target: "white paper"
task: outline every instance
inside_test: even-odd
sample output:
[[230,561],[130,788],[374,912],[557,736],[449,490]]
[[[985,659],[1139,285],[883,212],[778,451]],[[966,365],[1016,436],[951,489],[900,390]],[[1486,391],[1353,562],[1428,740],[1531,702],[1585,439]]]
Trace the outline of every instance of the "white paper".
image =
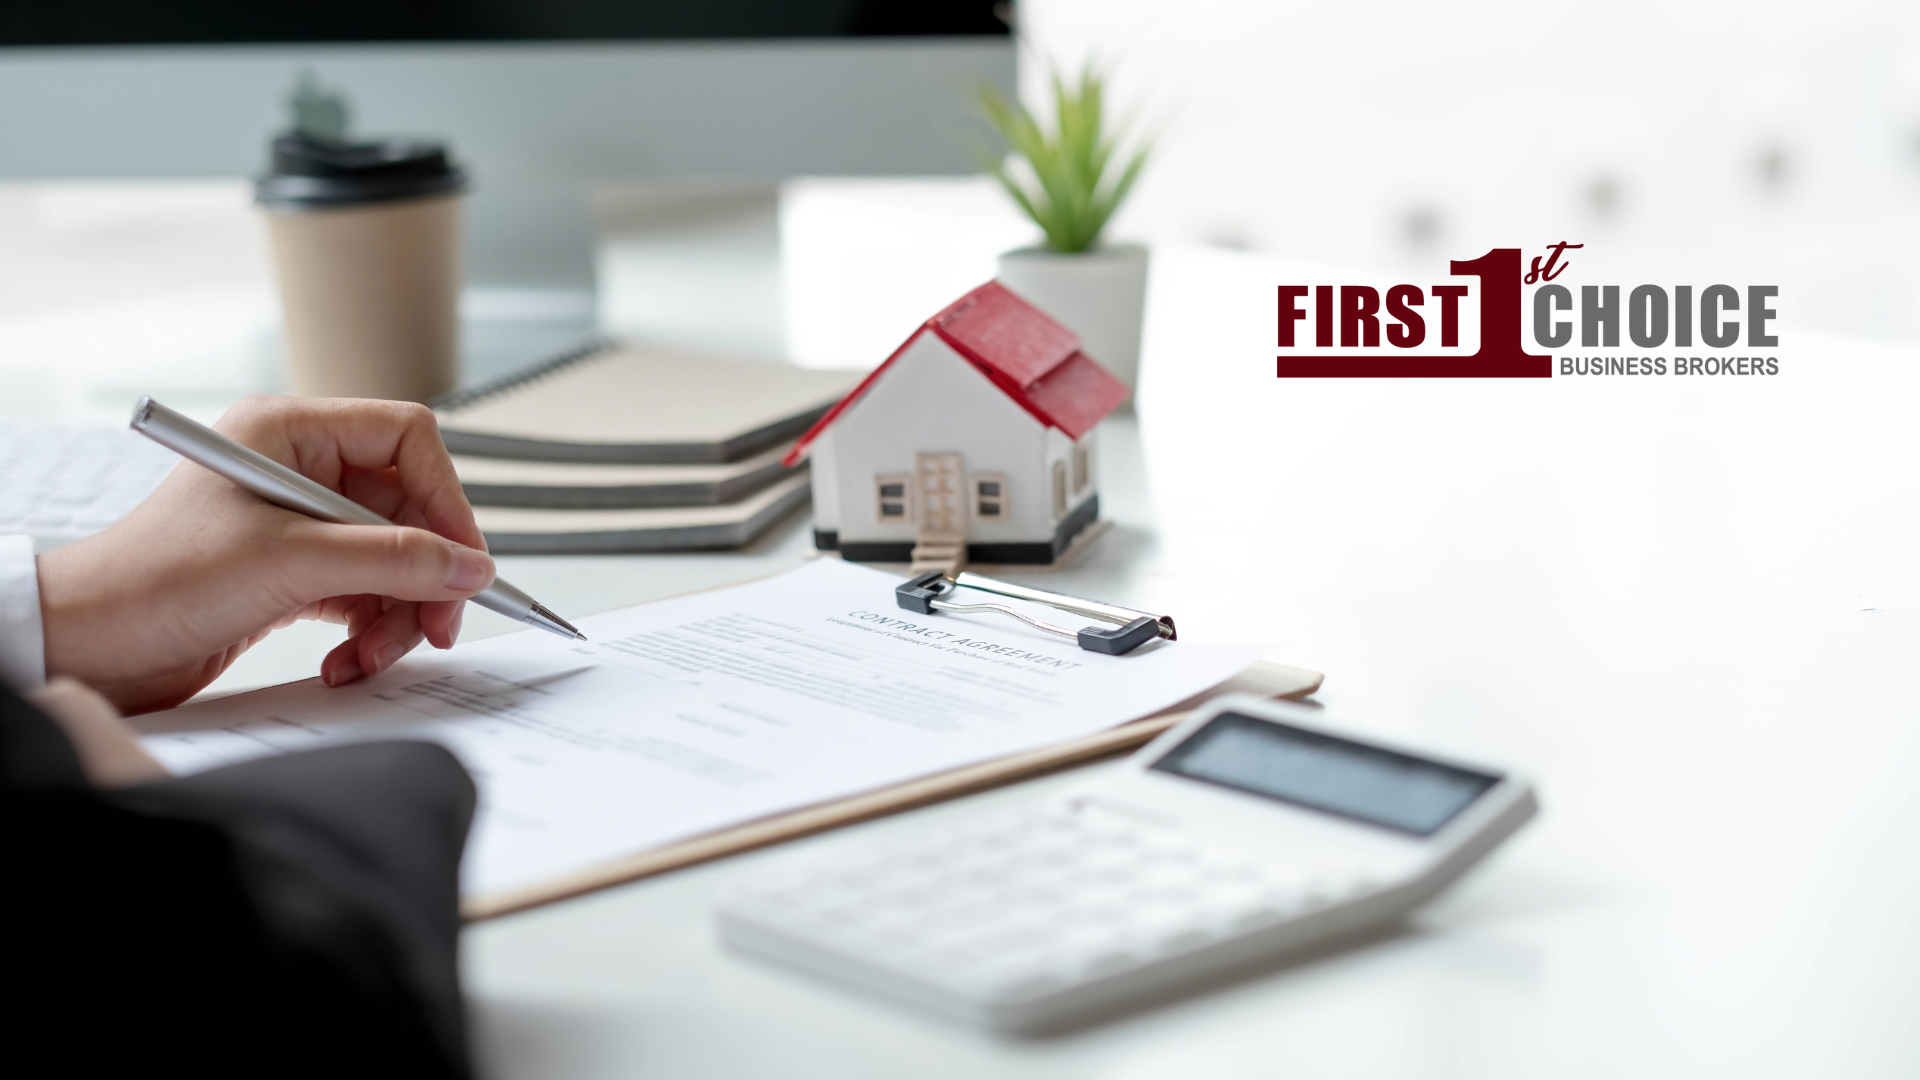
[[[452,749],[477,779],[481,803],[463,877],[469,895],[522,887],[689,836],[1101,730],[1155,712],[1233,676],[1262,655],[1265,646],[1156,641],[1123,658],[1101,655],[997,615],[917,615],[894,606],[895,576],[825,558],[767,580],[611,612],[578,621],[589,642],[570,642],[533,630],[412,656],[379,676],[333,690],[314,679],[187,706],[140,720],[148,750],[176,773],[351,740],[403,737],[434,740]],[[1026,607],[1052,621],[1077,627],[1084,621],[1049,609]]]

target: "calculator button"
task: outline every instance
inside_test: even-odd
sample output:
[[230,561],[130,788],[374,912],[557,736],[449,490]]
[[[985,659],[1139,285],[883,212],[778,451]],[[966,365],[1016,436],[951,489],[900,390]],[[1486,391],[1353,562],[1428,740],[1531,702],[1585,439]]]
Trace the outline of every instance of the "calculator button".
[[1140,857],[1142,862],[1149,865],[1182,866],[1197,866],[1201,860],[1199,853],[1187,846],[1177,844],[1156,843],[1145,845]]
[[1062,911],[1062,917],[1076,928],[1089,932],[1097,932],[1120,926],[1128,921],[1130,915],[1125,908],[1117,905],[1108,905],[1077,903]]
[[1226,916],[1224,924],[1230,931],[1249,931],[1278,922],[1284,919],[1289,908],[1278,904],[1263,903],[1252,905]]
[[1056,835],[1066,835],[1084,832],[1086,828],[1085,822],[1075,814],[1049,813],[1027,819],[1026,826],[1038,833],[1050,833]]
[[1088,829],[1084,841],[1097,846],[1132,851],[1144,847],[1144,841],[1138,833],[1130,829],[1102,828]]
[[1291,895],[1266,893],[1254,890],[1218,891],[1207,898],[1200,906],[1202,917],[1211,922],[1224,925],[1255,925],[1277,919],[1294,908]]
[[896,908],[920,910],[927,909],[938,903],[941,898],[937,892],[916,883],[908,887],[884,894],[879,897],[879,902]]
[[989,901],[976,901],[970,903],[941,910],[929,921],[943,933],[964,933],[1005,923],[1017,914],[1017,910],[1008,908],[1006,905]]
[[817,879],[810,884],[809,888],[845,895],[864,895],[873,891],[882,884],[882,877],[871,872],[856,872],[854,873],[837,873]]
[[1015,873],[1014,869],[1004,864],[982,863],[970,867],[952,876],[951,885],[968,891],[992,889],[1010,884],[1014,879]]
[[1084,860],[1084,854],[1076,849],[1030,848],[1009,856],[1003,864],[1024,881],[1053,875]]
[[1046,879],[1023,881],[1001,894],[1007,903],[1028,906],[1036,909],[1050,911],[1067,906],[1075,897],[1074,889],[1062,882]]
[[1208,928],[1199,926],[1186,926],[1173,929],[1158,937],[1154,944],[1157,951],[1165,953],[1185,952],[1203,946],[1218,936]]
[[1151,882],[1126,893],[1126,901],[1136,909],[1166,908],[1183,910],[1190,908],[1202,899],[1202,893],[1185,882],[1175,880]]
[[785,880],[771,877],[763,878],[754,877],[734,885],[728,890],[727,897],[728,901],[771,906],[783,902],[791,893],[791,885]]
[[1249,886],[1259,883],[1264,876],[1259,867],[1249,861],[1241,860],[1230,861],[1218,860],[1208,862],[1197,868],[1197,876],[1203,881],[1211,885],[1232,886]]
[[850,905],[821,908],[810,911],[811,920],[819,924],[836,928],[849,928],[866,922],[866,913],[863,907]]
[[1014,922],[1003,920],[1002,924],[974,937],[971,942],[976,949],[1002,963],[1017,963],[1021,958],[1036,956],[1057,937],[1056,928],[1046,920],[1025,920]]
[[1127,865],[1085,865],[1074,868],[1064,876],[1070,886],[1106,891],[1132,884],[1136,879],[1137,873]]

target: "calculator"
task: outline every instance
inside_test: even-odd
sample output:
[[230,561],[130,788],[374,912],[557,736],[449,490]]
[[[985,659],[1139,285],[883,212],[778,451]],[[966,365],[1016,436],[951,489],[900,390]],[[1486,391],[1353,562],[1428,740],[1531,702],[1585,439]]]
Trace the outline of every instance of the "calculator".
[[1008,1032],[1036,1032],[1077,1023],[1401,917],[1451,884],[1533,816],[1538,805],[1530,784],[1516,774],[1353,733],[1314,707],[1233,695],[1215,700],[1135,754],[1119,769],[1049,798],[884,837],[850,842],[776,863],[724,892],[717,910],[721,939],[735,950],[963,1021]]

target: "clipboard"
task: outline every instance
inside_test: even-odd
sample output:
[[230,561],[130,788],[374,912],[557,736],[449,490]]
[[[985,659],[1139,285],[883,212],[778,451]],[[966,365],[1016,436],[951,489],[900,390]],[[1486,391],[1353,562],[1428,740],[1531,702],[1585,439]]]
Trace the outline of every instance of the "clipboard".
[[468,923],[488,920],[876,818],[969,795],[1112,757],[1139,747],[1182,720],[1203,701],[1228,692],[1287,698],[1307,697],[1322,685],[1322,673],[1261,660],[1227,681],[1159,713],[1088,736],[959,768],[750,822],[637,853],[531,886],[463,898],[461,912]]

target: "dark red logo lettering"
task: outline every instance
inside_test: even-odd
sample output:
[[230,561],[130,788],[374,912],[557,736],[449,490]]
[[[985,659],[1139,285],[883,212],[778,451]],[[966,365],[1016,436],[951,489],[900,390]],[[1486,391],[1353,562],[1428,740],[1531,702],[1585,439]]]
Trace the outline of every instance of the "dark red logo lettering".
[[1536,256],[1531,261],[1529,270],[1522,284],[1529,285],[1552,281],[1568,267],[1563,265],[1555,267],[1564,250],[1584,248],[1584,244],[1570,244],[1566,242],[1560,242],[1549,246],[1549,253],[1543,268],[1541,258]]
[[[1287,378],[1365,377],[1550,378],[1553,374],[1552,356],[1526,353],[1522,346],[1522,252],[1518,248],[1492,250],[1476,260],[1450,262],[1452,275],[1478,277],[1480,345],[1473,355],[1415,355],[1403,354],[1324,356],[1278,356],[1276,376]],[[1381,343],[1381,293],[1370,286],[1340,286],[1338,322],[1341,347],[1378,347]],[[1419,288],[1401,284],[1386,291],[1385,316],[1396,321],[1384,335],[1391,346],[1408,350],[1426,341],[1426,321],[1411,308],[1425,304]],[[1465,285],[1440,285],[1431,289],[1440,310],[1440,347],[1459,346],[1459,302],[1469,291]],[[1279,292],[1279,343],[1282,348],[1295,347],[1295,323],[1306,315],[1298,303],[1309,293],[1306,286],[1281,286]],[[1332,347],[1336,320],[1334,287],[1314,286],[1315,347]],[[1537,257],[1526,281],[1551,280],[1567,267],[1558,260],[1565,251],[1583,246],[1563,242],[1552,246],[1543,266]]]

